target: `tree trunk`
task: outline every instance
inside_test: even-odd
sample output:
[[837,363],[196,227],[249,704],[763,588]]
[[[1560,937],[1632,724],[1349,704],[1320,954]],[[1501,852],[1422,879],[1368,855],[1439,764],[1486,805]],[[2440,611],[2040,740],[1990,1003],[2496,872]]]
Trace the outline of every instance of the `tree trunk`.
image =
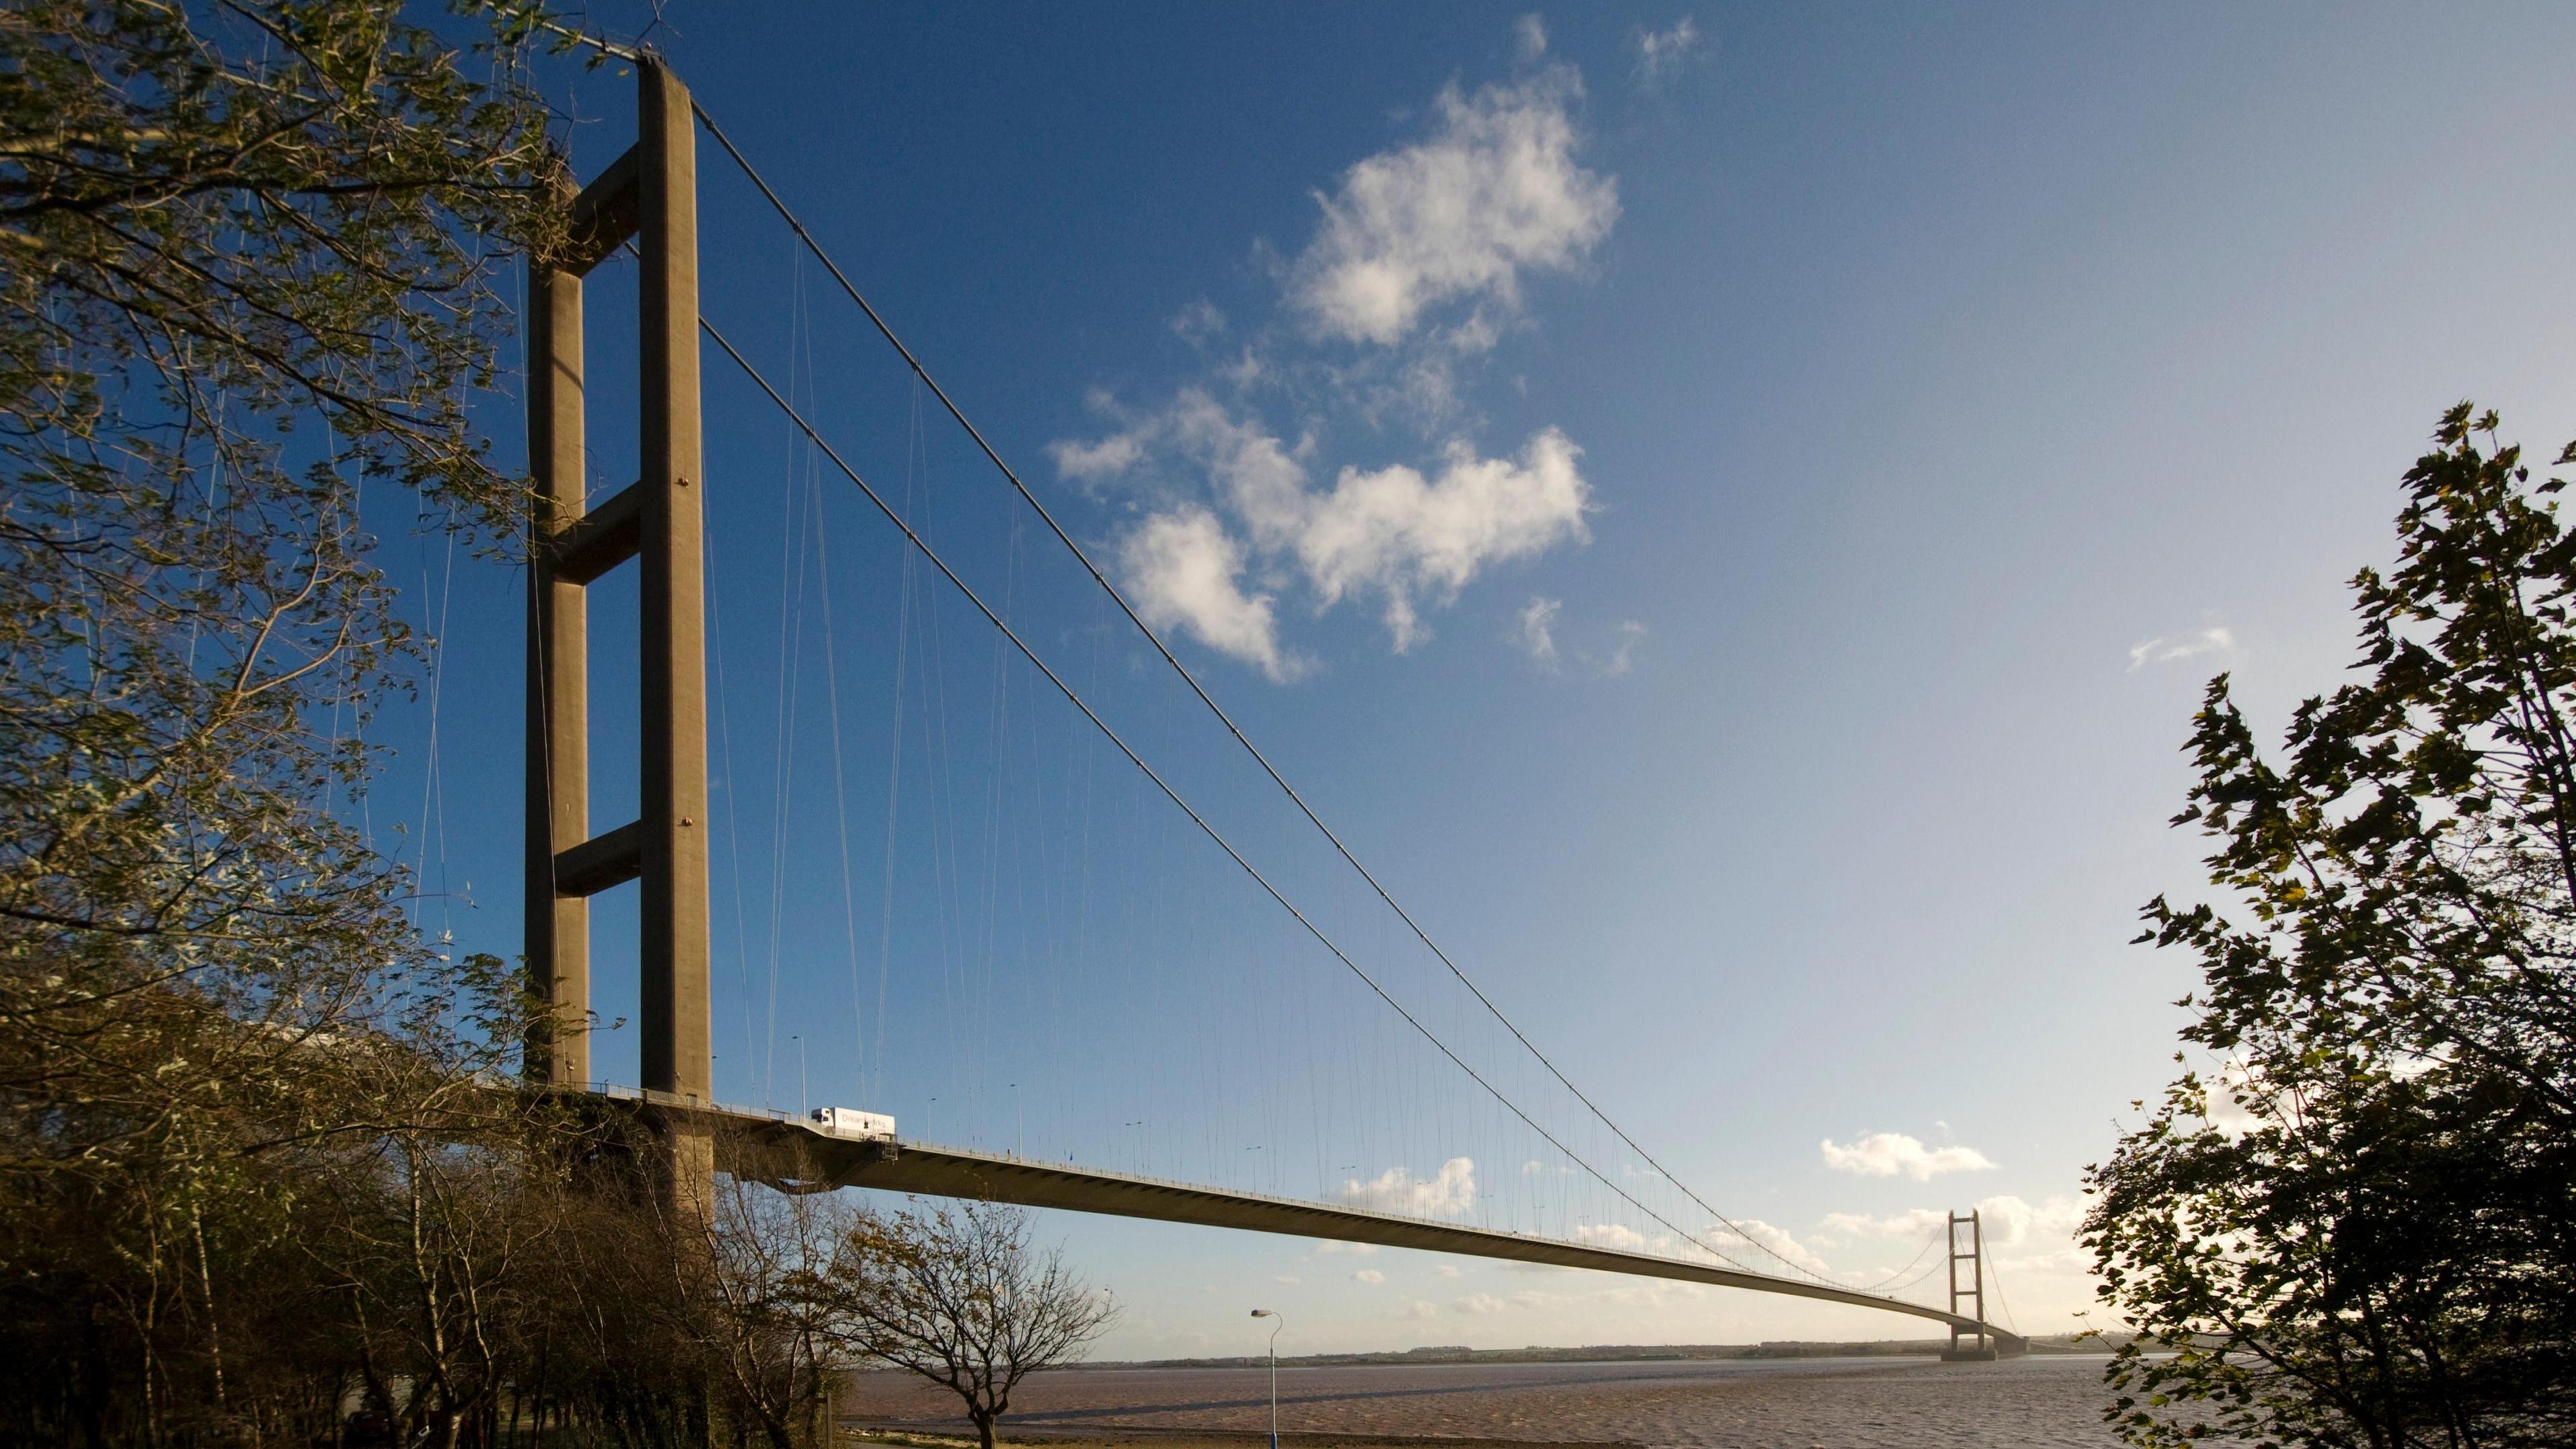
[[996,1416],[989,1412],[978,1410],[969,1412],[977,1429],[981,1449],[994,1449],[995,1441],[994,1429]]

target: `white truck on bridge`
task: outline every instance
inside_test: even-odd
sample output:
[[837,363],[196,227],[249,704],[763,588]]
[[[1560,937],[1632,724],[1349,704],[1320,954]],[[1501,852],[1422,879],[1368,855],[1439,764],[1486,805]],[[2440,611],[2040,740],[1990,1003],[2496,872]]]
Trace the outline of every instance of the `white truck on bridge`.
[[896,1134],[896,1121],[891,1115],[838,1107],[818,1107],[808,1114],[813,1130],[838,1138],[867,1141],[893,1141]]

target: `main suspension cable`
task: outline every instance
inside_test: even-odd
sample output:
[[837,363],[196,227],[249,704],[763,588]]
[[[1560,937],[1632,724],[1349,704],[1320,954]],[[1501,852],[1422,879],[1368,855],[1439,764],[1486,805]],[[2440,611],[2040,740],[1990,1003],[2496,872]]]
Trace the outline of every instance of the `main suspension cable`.
[[1679,1179],[1571,1080],[1465,972],[1328,825],[1210,693],[977,428],[701,104],[691,100],[695,116],[805,246],[985,456],[1189,689],[1339,855],[1469,992],[1561,1085],[1652,1169],[1723,1226],[1790,1269],[1822,1281],[1830,1281],[1763,1244]]
[[1142,774],[1241,870],[1333,956],[1400,1015],[1419,1034],[1518,1119],[1585,1172],[1653,1221],[1741,1270],[1758,1271],[1705,1243],[1632,1195],[1544,1127],[1467,1062],[1387,990],[1275,885],[1136,751],[975,590],[940,557],[902,515],[888,503],[703,315],[698,325],[836,469],[848,478],[925,559]]

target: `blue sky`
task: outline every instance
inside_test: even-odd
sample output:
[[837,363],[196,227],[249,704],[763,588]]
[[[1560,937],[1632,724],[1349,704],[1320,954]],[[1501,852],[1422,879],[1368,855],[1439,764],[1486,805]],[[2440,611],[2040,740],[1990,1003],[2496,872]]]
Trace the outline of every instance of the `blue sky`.
[[[2536,448],[2576,433],[2566,329],[2570,137],[2552,107],[2572,19],[2556,10],[1582,7],[835,8],[667,3],[652,40],[1041,496],[1436,938],[1640,1143],[1767,1248],[1863,1281],[1899,1270],[1938,1209],[1986,1204],[2016,1321],[2057,1330],[2090,1300],[2068,1238],[2083,1170],[2167,1077],[2189,964],[2126,944],[2149,896],[2194,893],[2196,842],[2170,831],[2197,692],[2221,668],[2263,720],[2333,681],[2351,637],[2341,580],[2385,552],[2397,478],[2445,404],[2473,395]],[[1664,1231],[1466,1087],[1048,695],[710,350],[705,403],[718,657],[718,1087],[731,1100],[869,1105],[934,1138],[1615,1240]],[[1291,817],[907,378],[713,149],[700,147],[705,310],[1050,658],[1368,969],[1576,1153],[1675,1222],[1682,1200],[1548,1081]],[[1106,1353],[1251,1352],[1255,1303],[1288,1311],[1283,1350],[1895,1335],[1905,1321],[1812,1304],[1065,1216],[1045,1224],[1130,1310]],[[386,563],[445,642],[434,696],[383,721],[395,758],[369,817],[425,870],[424,927],[468,949],[517,949],[518,578],[389,524]],[[595,601],[595,822],[632,812],[630,579],[610,578]],[[631,477],[631,278],[611,264],[593,283],[593,466],[603,489]],[[588,175],[632,136],[632,80],[563,66],[551,74]],[[602,1008],[631,1012],[632,887],[599,902]],[[602,1067],[632,1077],[625,1028],[603,1033]],[[594,23],[631,38],[652,16],[600,5]]]

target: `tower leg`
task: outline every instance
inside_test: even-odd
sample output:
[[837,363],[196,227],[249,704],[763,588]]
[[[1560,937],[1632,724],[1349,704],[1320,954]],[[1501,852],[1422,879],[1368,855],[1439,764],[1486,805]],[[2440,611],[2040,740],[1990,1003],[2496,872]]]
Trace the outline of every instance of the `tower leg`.
[[579,275],[533,264],[530,276],[528,438],[535,492],[530,553],[524,910],[525,949],[531,984],[549,1008],[531,1029],[525,1060],[526,1078],[544,1085],[579,1085],[591,1080],[588,1026],[590,1004],[588,902],[558,890],[556,855],[588,838],[585,588],[556,576],[551,540],[582,517],[585,500],[583,338],[583,285]]
[[[709,882],[702,557],[702,471],[693,113],[687,91],[666,68],[649,62],[639,67],[639,195],[641,418],[642,901],[641,948],[642,1085],[700,1104],[711,1097]],[[669,1168],[673,1196],[703,1201],[712,1178],[712,1145],[675,1126]]]
[[642,662],[642,1086],[704,1101],[710,1092],[708,879],[699,385],[694,187],[694,124],[687,93],[667,70],[649,63],[640,68],[642,127],[640,167],[642,502],[641,658]]

